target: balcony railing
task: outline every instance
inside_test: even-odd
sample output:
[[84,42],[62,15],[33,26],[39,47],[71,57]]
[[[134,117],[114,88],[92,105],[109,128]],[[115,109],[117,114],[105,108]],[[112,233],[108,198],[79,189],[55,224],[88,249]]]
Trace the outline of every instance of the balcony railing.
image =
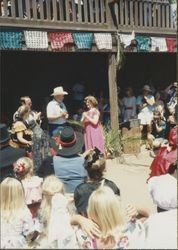
[[172,17],[172,13],[171,6],[168,0],[146,0],[148,1],[142,0],[119,0],[117,4],[115,4],[114,11],[117,24],[119,29],[127,29],[139,31],[158,33],[175,33],[177,28],[173,18]]
[[28,27],[31,28],[49,28],[73,30],[86,30],[117,31],[115,30],[124,31],[130,31],[134,30],[137,32],[165,34],[176,34],[176,25],[173,20],[171,13],[171,7],[168,0],[120,0],[116,1],[100,0],[37,0],[1,0],[0,21],[2,26]]

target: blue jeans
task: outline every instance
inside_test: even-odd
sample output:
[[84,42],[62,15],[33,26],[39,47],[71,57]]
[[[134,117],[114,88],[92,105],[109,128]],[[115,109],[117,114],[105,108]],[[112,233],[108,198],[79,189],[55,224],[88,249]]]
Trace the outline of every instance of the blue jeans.
[[65,127],[66,123],[64,124],[60,124],[62,125],[56,124],[48,124],[49,132],[49,134],[52,138],[52,136],[59,135],[64,127]]

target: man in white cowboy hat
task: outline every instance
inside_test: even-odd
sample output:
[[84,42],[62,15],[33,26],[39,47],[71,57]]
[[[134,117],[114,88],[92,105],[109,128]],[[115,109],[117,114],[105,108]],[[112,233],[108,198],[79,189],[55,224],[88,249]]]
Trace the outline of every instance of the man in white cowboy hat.
[[151,123],[153,119],[154,104],[155,102],[154,96],[151,93],[152,91],[149,85],[144,85],[142,90],[142,94],[141,95],[137,97],[136,103],[139,111],[138,116],[139,121],[140,119],[140,127],[141,131],[143,130],[143,126],[147,126],[147,134],[150,130]]
[[64,98],[65,95],[69,95],[68,94],[65,90],[64,92],[62,85],[58,87],[54,88],[53,93],[50,95],[54,97],[53,100],[48,103],[47,108],[47,114],[49,129],[49,134],[52,136],[60,132],[66,124],[68,117],[69,116],[65,105],[63,102]]

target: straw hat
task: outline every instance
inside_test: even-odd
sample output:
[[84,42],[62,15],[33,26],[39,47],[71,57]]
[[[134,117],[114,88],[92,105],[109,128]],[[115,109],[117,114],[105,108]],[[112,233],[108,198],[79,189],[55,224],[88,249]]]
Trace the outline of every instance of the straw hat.
[[68,92],[64,91],[63,87],[62,86],[58,86],[60,87],[57,87],[53,89],[53,94],[52,92],[51,96],[64,95],[68,95]]

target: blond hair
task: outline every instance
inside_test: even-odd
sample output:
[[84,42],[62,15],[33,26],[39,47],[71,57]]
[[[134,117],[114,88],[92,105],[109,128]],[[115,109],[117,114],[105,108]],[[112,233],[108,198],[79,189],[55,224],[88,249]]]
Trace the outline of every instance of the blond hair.
[[48,230],[49,223],[52,206],[52,199],[55,194],[60,193],[64,194],[64,187],[62,182],[54,175],[50,175],[45,178],[42,187],[42,196],[43,194],[42,202],[40,208],[40,216],[42,220],[42,222],[45,226],[45,230]]
[[93,106],[93,107],[97,107],[98,103],[97,99],[93,96],[87,96],[87,98],[86,96],[84,100],[85,102],[89,101]]
[[99,188],[92,193],[89,199],[87,213],[88,213],[88,217],[94,221],[96,223],[97,223],[100,228],[102,233],[102,237],[101,238],[105,239],[113,236],[113,230],[117,228],[119,226],[123,225],[123,218],[121,212],[121,207],[120,202],[117,196],[116,196],[111,188],[106,186],[100,186]]
[[26,205],[25,200],[24,192],[22,184],[16,179],[11,177],[7,177],[2,181],[0,185],[1,187],[1,219],[6,220],[4,221],[10,222],[14,220],[21,212],[21,210],[25,208],[28,209]]
[[33,175],[34,167],[33,162],[30,158],[26,157],[22,157],[18,159],[14,165],[14,171],[18,178],[19,177],[21,179],[25,179],[28,175],[28,177],[32,177]]

